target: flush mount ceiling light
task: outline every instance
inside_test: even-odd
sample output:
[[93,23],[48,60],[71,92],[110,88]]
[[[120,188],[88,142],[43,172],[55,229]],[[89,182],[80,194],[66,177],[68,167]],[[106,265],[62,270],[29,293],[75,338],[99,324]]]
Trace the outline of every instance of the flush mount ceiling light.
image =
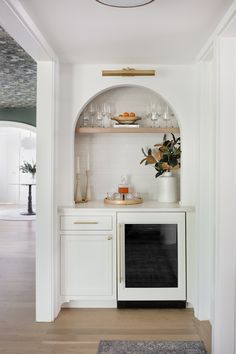
[[127,8],[138,7],[146,5],[154,1],[155,0],[95,0],[98,2],[104,5],[121,8]]

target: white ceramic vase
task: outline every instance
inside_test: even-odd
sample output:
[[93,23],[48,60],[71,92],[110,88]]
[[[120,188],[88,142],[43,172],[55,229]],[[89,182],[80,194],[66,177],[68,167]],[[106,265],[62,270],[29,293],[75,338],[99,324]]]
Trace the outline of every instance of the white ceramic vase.
[[163,175],[157,178],[157,201],[163,203],[173,203],[177,202],[178,197],[177,196],[177,181],[175,176],[173,176],[172,172],[164,172]]

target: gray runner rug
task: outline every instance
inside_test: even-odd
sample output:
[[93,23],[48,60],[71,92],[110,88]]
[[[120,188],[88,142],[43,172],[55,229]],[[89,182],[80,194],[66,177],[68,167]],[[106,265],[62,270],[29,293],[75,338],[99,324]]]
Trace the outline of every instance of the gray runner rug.
[[97,354],[207,354],[203,342],[199,341],[101,341],[98,350]]

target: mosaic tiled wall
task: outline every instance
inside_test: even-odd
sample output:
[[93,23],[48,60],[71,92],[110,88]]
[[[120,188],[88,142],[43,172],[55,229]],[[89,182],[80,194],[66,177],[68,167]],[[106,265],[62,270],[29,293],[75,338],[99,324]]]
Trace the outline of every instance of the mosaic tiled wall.
[[36,107],[36,74],[37,68],[36,63],[8,34],[1,26],[0,29],[0,108],[25,107]]

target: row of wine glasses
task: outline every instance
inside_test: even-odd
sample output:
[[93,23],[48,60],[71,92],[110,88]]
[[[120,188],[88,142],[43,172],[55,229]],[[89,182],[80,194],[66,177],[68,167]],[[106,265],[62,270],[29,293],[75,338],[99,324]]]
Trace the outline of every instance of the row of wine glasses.
[[80,118],[80,126],[85,127],[108,127],[110,126],[111,110],[111,104],[106,102],[104,103],[98,104],[90,103],[83,112]]
[[177,121],[173,113],[168,105],[162,105],[159,103],[154,103],[152,102],[146,106],[146,115],[147,123],[150,127],[154,128],[159,127],[157,128],[177,127],[178,125]]
[[[178,127],[177,121],[171,109],[167,104],[161,103],[152,102],[146,105],[146,112],[144,112],[139,116],[142,116],[142,120],[139,122],[141,127],[142,126],[154,128],[167,128]],[[80,127],[100,127],[102,128],[109,127],[115,123],[111,119],[115,112],[115,106],[108,102],[98,103],[91,102],[85,109],[82,113],[80,117]]]

